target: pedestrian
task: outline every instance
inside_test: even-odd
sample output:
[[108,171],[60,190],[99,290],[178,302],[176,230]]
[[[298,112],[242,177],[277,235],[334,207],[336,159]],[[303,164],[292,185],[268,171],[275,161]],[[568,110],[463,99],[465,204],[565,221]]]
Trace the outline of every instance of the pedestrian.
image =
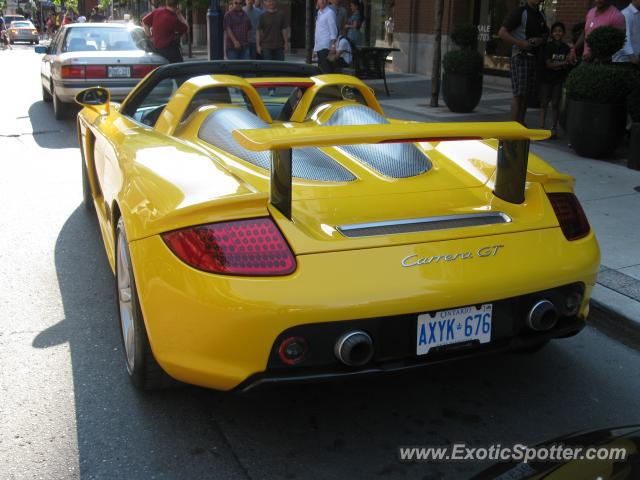
[[546,44],[544,52],[545,66],[542,73],[540,87],[540,127],[545,130],[545,125],[549,102],[551,102],[552,116],[551,126],[552,134],[551,139],[557,138],[558,115],[563,85],[569,67],[568,58],[570,47],[563,40],[566,33],[565,25],[561,22],[555,22],[551,27],[551,41]]
[[504,41],[512,45],[512,51],[510,65],[510,71],[513,97],[511,103],[511,119],[524,125],[528,98],[535,98],[538,72],[538,57],[545,42],[549,32],[544,14],[538,9],[542,0],[528,0],[525,4],[512,10],[505,20],[499,31],[499,37]]
[[8,49],[12,50],[12,46],[9,40],[6,28],[6,24],[4,18],[0,16],[0,45],[1,43],[3,49]]
[[327,0],[317,0],[316,5],[318,9],[317,14],[315,32],[314,50],[318,59],[318,66],[322,73],[332,73],[332,67],[328,59],[329,54],[335,55],[337,36],[337,31],[334,11],[327,6]]
[[98,23],[104,23],[106,20],[106,18],[100,11],[97,7],[94,7],[91,11],[90,17],[89,18],[89,22]]
[[630,63],[638,65],[640,58],[640,0],[631,0],[630,4],[624,9],[621,12],[625,19],[626,29],[626,40],[623,48],[613,56],[613,61],[621,63]]
[[255,0],[246,0],[244,10],[251,22],[251,29],[249,33],[249,39],[250,59],[257,59],[256,46],[256,32],[260,16],[263,14],[264,10],[261,8],[255,6]]
[[588,42],[589,34],[598,27],[607,26],[618,28],[624,31],[626,30],[625,18],[616,7],[612,5],[610,0],[595,0],[594,7],[589,10],[586,16],[584,31],[570,52],[569,57],[570,62],[575,63],[576,59],[576,51],[583,47],[583,60],[591,60],[591,51]]
[[393,19],[391,16],[384,22],[385,32],[385,38],[389,46],[393,46],[393,41],[394,23]]
[[340,5],[340,0],[329,0],[329,7],[332,8],[336,16],[336,23],[337,31],[341,32],[347,21],[347,15],[348,17],[347,11],[344,7]]
[[224,15],[223,26],[227,38],[226,49],[226,55],[229,60],[235,60],[250,59],[249,39],[249,35],[252,26],[249,18],[242,8],[243,4],[243,0],[232,0],[231,5],[232,8]]
[[183,59],[178,39],[178,35],[186,33],[188,29],[188,25],[186,20],[178,8],[177,0],[166,0],[166,5],[153,10],[142,19],[142,23],[146,34],[151,38],[155,52],[163,56],[171,63],[183,62]]
[[285,53],[289,51],[290,47],[289,42],[289,25],[284,13],[278,10],[275,0],[265,0],[265,5],[266,9],[259,19],[256,35],[256,42],[257,54],[262,56],[263,60],[272,60],[283,61]]
[[362,6],[359,0],[350,0],[350,6],[351,14],[348,18],[346,24],[347,32],[347,36],[353,45],[357,46],[361,44],[361,34],[360,29],[362,25],[364,18],[362,12]]
[[73,23],[73,13],[71,10],[67,10],[64,16],[62,23],[62,25],[66,25],[72,23]]
[[341,34],[338,38],[335,57],[334,61],[332,63],[332,70],[335,72],[340,72],[344,68],[349,68],[352,64],[352,54],[353,50],[351,42],[348,38],[346,27],[343,27]]

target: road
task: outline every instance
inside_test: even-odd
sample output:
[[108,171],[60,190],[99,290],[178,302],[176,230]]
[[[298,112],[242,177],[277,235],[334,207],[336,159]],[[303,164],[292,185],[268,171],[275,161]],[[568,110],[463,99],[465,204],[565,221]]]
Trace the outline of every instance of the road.
[[400,464],[396,447],[411,445],[442,445],[461,440],[477,446],[522,442],[531,444],[576,430],[640,422],[637,402],[640,397],[639,353],[590,328],[575,337],[554,342],[535,355],[502,355],[432,367],[418,372],[339,383],[301,385],[258,391],[244,396],[187,388],[142,395],[133,389],[126,376],[114,301],[114,284],[94,218],[81,206],[80,156],[75,140],[75,121],[55,122],[50,105],[40,101],[39,57],[27,46],[1,52],[0,103],[0,286],[0,478],[5,479],[136,479],[213,478],[217,479],[466,478],[485,465],[477,463]]

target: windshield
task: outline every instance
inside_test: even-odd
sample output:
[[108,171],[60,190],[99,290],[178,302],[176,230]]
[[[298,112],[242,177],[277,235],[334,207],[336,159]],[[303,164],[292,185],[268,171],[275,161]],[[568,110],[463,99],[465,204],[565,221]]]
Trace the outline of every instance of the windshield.
[[135,28],[131,29],[125,28],[89,28],[84,27],[80,28],[71,28],[65,39],[62,52],[89,51],[115,51],[138,50],[148,50],[148,44],[142,28]]
[[27,27],[32,28],[33,26],[30,22],[24,21],[19,21],[21,22],[16,21],[14,22],[12,22],[11,26],[14,27]]

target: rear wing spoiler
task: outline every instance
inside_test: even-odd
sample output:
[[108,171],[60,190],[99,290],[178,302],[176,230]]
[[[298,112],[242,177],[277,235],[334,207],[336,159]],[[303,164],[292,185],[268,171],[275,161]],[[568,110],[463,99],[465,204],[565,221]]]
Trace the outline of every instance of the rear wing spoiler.
[[292,148],[313,147],[325,147],[360,144],[400,143],[405,141],[410,143],[443,141],[496,139],[500,140],[497,156],[497,174],[494,192],[497,196],[512,203],[522,203],[524,199],[524,191],[530,141],[549,138],[551,131],[529,129],[516,122],[485,122],[481,123],[399,123],[376,125],[320,126],[307,127],[247,129],[233,131],[233,137],[244,148],[254,151],[272,150],[270,202],[291,220],[292,184]]

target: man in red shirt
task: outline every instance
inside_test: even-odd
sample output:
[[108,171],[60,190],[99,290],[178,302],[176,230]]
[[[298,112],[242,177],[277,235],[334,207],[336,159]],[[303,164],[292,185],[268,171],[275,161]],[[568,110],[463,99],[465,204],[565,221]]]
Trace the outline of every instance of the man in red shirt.
[[166,6],[157,8],[145,16],[142,21],[144,29],[147,35],[151,37],[155,51],[169,60],[170,63],[182,62],[183,58],[176,35],[186,33],[188,29],[188,25],[186,20],[177,7],[177,0],[166,0]]

